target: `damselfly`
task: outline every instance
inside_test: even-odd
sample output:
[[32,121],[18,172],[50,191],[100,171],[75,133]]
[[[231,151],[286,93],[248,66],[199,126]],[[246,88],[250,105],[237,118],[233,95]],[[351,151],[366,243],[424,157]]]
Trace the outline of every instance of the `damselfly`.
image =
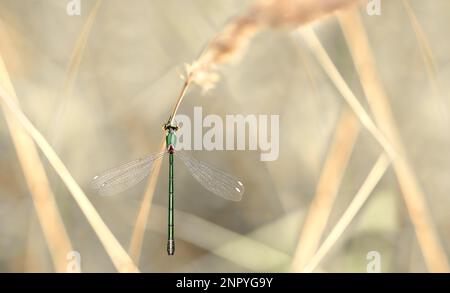
[[135,160],[106,171],[99,175],[94,177],[91,183],[93,188],[97,190],[100,195],[113,195],[124,191],[142,181],[151,173],[153,165],[155,161],[163,158],[166,153],[169,157],[169,179],[168,214],[168,234],[167,251],[169,255],[173,255],[175,250],[174,229],[174,155],[182,160],[187,168],[195,179],[205,188],[211,192],[227,200],[238,201],[242,198],[244,191],[244,187],[241,181],[226,173],[204,163],[196,159],[183,151],[175,151],[175,146],[177,138],[175,133],[178,129],[178,125],[173,125],[170,121],[162,127],[166,133],[166,151],[161,153],[153,154]]

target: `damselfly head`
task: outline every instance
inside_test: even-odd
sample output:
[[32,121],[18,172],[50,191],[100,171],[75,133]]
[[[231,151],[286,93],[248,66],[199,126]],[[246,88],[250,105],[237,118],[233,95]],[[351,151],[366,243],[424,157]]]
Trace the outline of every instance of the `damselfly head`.
[[171,119],[169,119],[169,121],[167,123],[163,124],[163,130],[168,131],[168,130],[170,131],[171,130],[176,132],[177,130],[178,132],[179,127],[177,122]]

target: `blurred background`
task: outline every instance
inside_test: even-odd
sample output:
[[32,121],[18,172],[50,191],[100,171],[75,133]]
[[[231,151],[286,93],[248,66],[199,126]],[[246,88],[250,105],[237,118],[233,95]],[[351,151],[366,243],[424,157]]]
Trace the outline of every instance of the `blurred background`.
[[[168,0],[103,1],[93,19],[90,14],[95,7],[95,1],[81,1],[81,15],[69,16],[66,11],[67,0],[0,0],[0,51],[24,112],[49,142],[82,188],[108,227],[124,248],[128,249],[134,225],[146,187],[144,183],[113,197],[101,197],[89,188],[89,181],[99,172],[135,158],[158,151],[163,133],[160,127],[168,118],[182,85],[178,72],[184,72],[184,64],[194,61],[207,43],[234,16],[243,11],[255,1]],[[308,210],[313,200],[341,118],[348,107],[303,40],[287,28],[265,30],[255,36],[238,64],[222,66],[219,71],[221,78],[216,87],[205,94],[196,85],[190,88],[178,112],[193,117],[193,106],[202,106],[205,114],[280,114],[280,156],[275,162],[261,162],[257,151],[195,151],[196,157],[240,178],[247,188],[241,202],[229,202],[208,192],[176,160],[175,201],[176,213],[176,256],[168,257],[166,252],[167,160],[163,163],[145,233],[139,267],[144,272],[286,272],[290,270]],[[431,82],[418,36],[404,1],[382,1],[381,16],[368,16],[362,4],[359,9],[384,87],[391,103],[393,115],[412,167],[429,206],[429,211],[444,251],[450,254],[450,196],[450,147],[448,82],[450,78],[450,42],[446,29],[449,24],[450,3],[446,0],[408,1],[432,52],[437,77]],[[366,272],[368,251],[380,252],[382,272],[426,272],[427,267],[393,169],[389,168],[371,193],[367,201],[315,270],[326,272]],[[3,113],[0,119],[0,272],[55,272],[50,252]],[[41,153],[41,158],[72,248],[80,253],[82,272],[116,272],[114,266],[95,233],[61,179]],[[382,151],[381,147],[366,129],[360,128],[343,174],[321,241],[325,239],[358,191]],[[341,28],[335,15],[314,22],[314,29],[336,66],[367,111],[370,111]],[[85,45],[80,59],[72,54],[79,43]],[[433,88],[434,83],[440,83],[438,94]]]

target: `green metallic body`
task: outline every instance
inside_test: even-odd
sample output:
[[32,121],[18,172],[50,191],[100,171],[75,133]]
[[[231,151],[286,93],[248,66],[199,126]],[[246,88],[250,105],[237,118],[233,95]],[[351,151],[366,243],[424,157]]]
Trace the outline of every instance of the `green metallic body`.
[[176,142],[176,137],[174,129],[168,128],[166,136],[166,147],[169,154],[169,188],[168,211],[168,236],[167,251],[169,255],[173,255],[175,250],[174,229],[174,157],[173,153]]
[[169,154],[169,193],[168,214],[168,254],[173,256],[175,248],[174,241],[174,182],[173,175],[174,177],[173,157],[173,153]]

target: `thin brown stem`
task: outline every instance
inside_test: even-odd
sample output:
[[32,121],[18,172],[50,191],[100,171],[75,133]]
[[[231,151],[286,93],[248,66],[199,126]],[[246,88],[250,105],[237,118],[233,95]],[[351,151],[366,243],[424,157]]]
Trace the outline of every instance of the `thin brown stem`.
[[169,124],[172,124],[173,120],[175,117],[178,111],[180,105],[184,98],[190,84],[190,80],[189,76],[188,76],[185,81],[178,97],[169,119]]

